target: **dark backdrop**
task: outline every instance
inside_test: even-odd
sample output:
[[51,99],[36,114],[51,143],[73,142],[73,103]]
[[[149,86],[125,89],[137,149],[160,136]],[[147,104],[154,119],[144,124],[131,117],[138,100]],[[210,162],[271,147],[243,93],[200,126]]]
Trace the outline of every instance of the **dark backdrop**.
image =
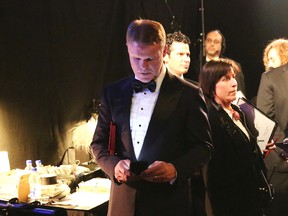
[[[168,33],[173,31],[172,20],[180,26],[180,30],[192,39],[191,49],[193,59],[197,57],[200,45],[196,42],[201,32],[200,0],[60,0],[1,0],[0,6],[0,151],[8,151],[12,168],[24,168],[25,159],[42,159],[44,164],[57,164],[67,147],[71,146],[71,132],[75,124],[85,119],[92,102],[93,98],[98,99],[102,88],[106,85],[118,79],[131,73],[125,43],[125,35],[127,27],[131,20],[139,17],[153,19],[160,21]],[[226,56],[234,59],[241,63],[245,75],[247,96],[249,98],[256,96],[261,74],[264,69],[262,61],[262,52],[268,41],[272,39],[287,36],[287,16],[288,2],[284,0],[230,0],[208,1],[204,0],[205,30],[216,28],[220,29],[226,37],[227,45]]]

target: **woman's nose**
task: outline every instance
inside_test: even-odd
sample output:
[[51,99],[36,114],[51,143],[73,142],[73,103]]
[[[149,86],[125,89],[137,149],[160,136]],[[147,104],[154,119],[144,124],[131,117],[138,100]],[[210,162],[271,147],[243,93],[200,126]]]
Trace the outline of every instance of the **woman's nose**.
[[237,86],[237,82],[236,78],[232,78],[231,80],[232,84],[233,87]]

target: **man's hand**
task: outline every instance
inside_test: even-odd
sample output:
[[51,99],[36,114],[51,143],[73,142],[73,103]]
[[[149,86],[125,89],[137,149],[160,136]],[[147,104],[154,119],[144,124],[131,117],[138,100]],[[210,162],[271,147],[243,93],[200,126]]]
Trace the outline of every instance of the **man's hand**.
[[145,180],[152,182],[167,182],[175,180],[176,176],[176,171],[175,167],[171,164],[166,162],[160,161],[156,161],[150,165],[146,170],[141,173],[140,177]]
[[130,165],[131,161],[127,159],[125,160],[123,160],[119,161],[117,165],[115,166],[114,171],[114,175],[118,182],[124,183],[127,182],[129,176],[131,175],[129,169],[130,169]]

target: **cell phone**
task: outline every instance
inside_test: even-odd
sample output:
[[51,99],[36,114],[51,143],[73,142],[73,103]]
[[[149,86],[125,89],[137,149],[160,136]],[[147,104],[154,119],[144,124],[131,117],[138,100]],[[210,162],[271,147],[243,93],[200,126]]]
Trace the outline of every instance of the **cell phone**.
[[130,171],[137,175],[138,175],[143,171],[148,168],[149,164],[148,166],[148,161],[133,161],[135,162],[131,162],[130,165]]

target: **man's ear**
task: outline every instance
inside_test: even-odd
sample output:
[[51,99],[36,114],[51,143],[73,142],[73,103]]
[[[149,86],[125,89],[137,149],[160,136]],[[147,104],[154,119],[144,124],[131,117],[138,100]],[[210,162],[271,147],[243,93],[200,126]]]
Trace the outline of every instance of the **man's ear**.
[[163,59],[164,63],[167,64],[169,60],[169,54],[167,52]]
[[164,58],[168,51],[168,45],[165,45],[164,47],[163,54],[163,58]]

